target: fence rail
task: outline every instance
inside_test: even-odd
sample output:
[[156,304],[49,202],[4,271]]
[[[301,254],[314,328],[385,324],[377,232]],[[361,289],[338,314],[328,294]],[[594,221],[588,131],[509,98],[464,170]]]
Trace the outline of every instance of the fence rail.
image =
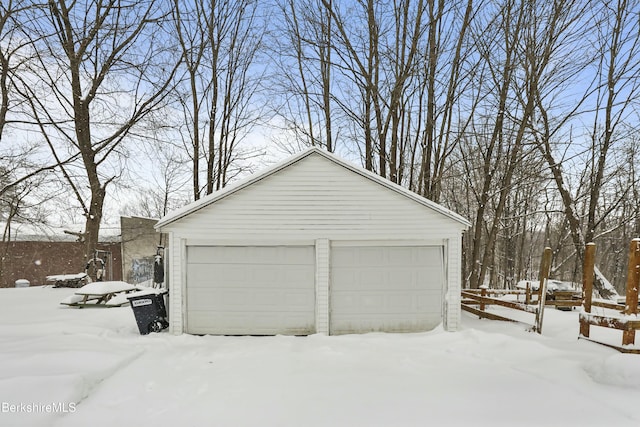
[[[495,305],[536,315],[532,327],[533,331],[541,333],[545,306],[551,305],[561,309],[582,306],[582,311],[579,316],[580,333],[579,337],[616,349],[622,352],[640,354],[640,349],[634,348],[636,331],[640,330],[639,310],[640,268],[640,238],[632,240],[630,244],[626,294],[624,304],[607,300],[596,300],[592,298],[595,273],[595,244],[591,243],[586,245],[583,273],[582,294],[575,291],[554,291],[547,300],[546,286],[551,262],[551,249],[545,248],[540,268],[540,285],[537,291],[533,291],[528,283],[526,290],[519,289],[511,290],[482,288],[478,289],[464,289],[461,293],[461,309],[484,318],[503,321],[521,322],[511,318],[486,311],[487,306]],[[590,339],[590,326],[602,327],[622,331],[622,347]],[[620,315],[601,315],[591,313],[592,307],[599,307],[619,311]],[[509,295],[525,296],[524,302],[501,299],[492,296],[504,297]]]
[[[481,311],[484,311],[486,305],[497,305],[534,314],[538,314],[538,307],[529,305],[528,304],[488,297],[484,292],[479,295],[476,293],[467,292],[466,290],[461,292],[462,298],[467,298],[475,303],[480,304],[481,308]],[[484,288],[482,291],[486,291]]]
[[[461,293],[462,300],[461,309],[484,318],[495,320],[518,322],[517,320],[486,311],[486,305],[496,305],[532,314],[536,317],[534,321],[531,325],[531,330],[541,334],[543,318],[543,311],[546,300],[546,289],[547,281],[551,264],[551,248],[545,248],[540,268],[540,283],[537,293],[537,305],[531,305],[532,299],[532,293],[529,284],[526,290],[505,290],[489,289],[483,286],[478,290],[464,289]],[[509,301],[497,298],[490,297],[491,294],[504,296],[509,294],[516,295],[525,295],[525,302]],[[478,308],[474,307],[476,304]]]
[[[583,274],[583,312],[579,315],[580,337],[595,342],[615,348],[622,352],[640,354],[640,349],[631,348],[635,343],[636,330],[640,330],[640,321],[637,316],[638,312],[638,293],[640,286],[640,239],[633,239],[630,244],[628,262],[627,283],[624,308],[620,316],[604,316],[590,313],[593,305],[613,309],[620,309],[620,304],[605,304],[592,300],[596,247],[594,243],[588,243],[586,247]],[[590,326],[598,326],[622,331],[622,346],[617,346],[590,339]]]

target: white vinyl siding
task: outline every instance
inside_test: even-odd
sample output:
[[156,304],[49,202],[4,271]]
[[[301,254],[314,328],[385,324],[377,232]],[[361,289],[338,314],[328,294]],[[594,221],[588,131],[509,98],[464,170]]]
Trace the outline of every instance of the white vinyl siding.
[[459,223],[404,196],[317,155],[310,155],[276,174],[267,177],[220,200],[168,225],[166,229],[179,229],[182,236],[189,238],[200,238],[210,236],[218,240],[269,239],[276,237],[283,239],[290,238],[314,240],[318,238],[356,240],[365,237],[372,239],[387,239],[448,238],[453,228],[459,230],[463,228]]
[[[225,190],[210,203],[196,202],[185,216],[176,215],[161,225],[162,231],[171,233],[171,320],[170,331],[174,333],[191,330],[185,323],[191,310],[187,305],[187,258],[186,248],[193,246],[246,246],[315,245],[314,288],[316,332],[329,333],[329,311],[331,262],[334,243],[359,241],[369,245],[421,246],[430,245],[438,246],[444,254],[443,267],[445,274],[440,285],[440,313],[446,312],[445,327],[456,329],[460,310],[453,305],[459,300],[460,278],[460,241],[462,232],[467,226],[464,220],[418,201],[405,190],[391,187],[364,171],[348,166],[324,153],[312,151],[282,168],[263,175],[257,174],[247,186],[240,185],[235,191]],[[443,303],[442,292],[446,293]]]

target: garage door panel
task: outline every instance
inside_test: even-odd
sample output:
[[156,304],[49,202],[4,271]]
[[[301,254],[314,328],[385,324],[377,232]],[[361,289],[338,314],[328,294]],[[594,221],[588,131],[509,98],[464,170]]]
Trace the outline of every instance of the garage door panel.
[[425,310],[435,312],[439,311],[440,297],[438,293],[425,293],[417,295],[413,295],[408,292],[368,292],[365,296],[358,292],[343,292],[333,295],[332,302],[332,310],[340,315],[351,312],[366,313],[396,313],[401,315],[408,311],[421,311]]
[[417,246],[397,247],[359,247],[354,251],[356,247],[344,246],[333,247],[333,252],[339,252],[332,257],[332,266],[340,268],[345,268],[363,265],[367,265],[371,267],[392,265],[398,267],[414,267],[418,266],[430,268],[440,266],[441,264],[441,257],[433,257],[434,253],[443,251],[441,247],[421,247]]
[[418,307],[432,307],[439,311],[441,307],[441,303],[442,293],[440,290],[431,290],[423,292],[418,295],[416,300],[418,304]]
[[[376,290],[387,290],[391,289],[402,290],[417,290],[425,288],[424,284],[439,279],[432,276],[433,269],[429,270],[427,269],[415,271],[409,269],[411,267],[402,267],[405,269],[398,269],[390,270],[383,268],[376,268],[363,270],[363,266],[359,269],[337,269],[334,267],[332,274],[332,281],[339,283],[345,282],[351,284],[351,289]],[[438,290],[440,285],[438,283]]]
[[197,292],[190,292],[187,303],[190,310],[207,310],[228,313],[232,313],[244,310],[247,306],[251,306],[258,310],[277,312],[283,311],[283,304],[286,305],[286,311],[291,312],[308,312],[309,306],[314,304],[314,297],[305,291],[294,292],[284,289],[278,289],[257,291],[249,289],[213,289],[203,288]]
[[313,247],[200,247],[188,247],[187,276],[187,329],[192,333],[225,334],[306,334],[315,332],[315,253]]
[[250,263],[245,265],[197,264],[189,264],[189,284],[191,288],[216,286],[217,287],[249,287],[253,289],[262,287],[270,288],[279,283],[287,283],[287,288],[308,289],[310,280],[314,280],[315,271],[313,266],[288,266],[284,270],[282,265],[265,265]]
[[380,326],[382,324],[386,325],[383,332],[397,333],[401,333],[432,330],[440,323],[431,321],[425,318],[421,319],[414,316],[406,315],[400,316],[395,313],[393,314],[383,314],[374,319],[370,318],[364,318],[358,314],[346,315],[341,321],[343,331],[335,331],[336,334],[351,333],[346,331],[355,330],[359,330],[362,332],[370,332],[381,331]]
[[[212,323],[225,330],[224,334],[233,335],[274,335],[278,334],[301,335],[309,334],[315,327],[313,322],[309,323],[307,316],[303,315],[276,313],[264,313],[256,312],[249,315],[234,313],[212,313],[209,311],[200,311],[196,310],[190,313],[190,321],[189,332],[196,334],[212,334],[211,329],[208,325]],[[251,331],[247,333],[247,323],[254,325]],[[286,327],[280,325],[291,325]]]
[[370,332],[368,331],[409,332],[430,330],[441,322],[442,289],[444,278],[442,247],[358,247],[342,246],[332,248],[330,302],[331,306],[330,329],[332,334]]

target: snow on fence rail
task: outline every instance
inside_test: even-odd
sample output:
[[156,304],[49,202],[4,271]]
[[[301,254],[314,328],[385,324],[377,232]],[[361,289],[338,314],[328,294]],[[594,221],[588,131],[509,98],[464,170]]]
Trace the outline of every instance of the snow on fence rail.
[[[544,307],[546,302],[546,296],[547,282],[551,265],[551,259],[552,253],[550,248],[545,248],[542,259],[540,269],[540,283],[537,293],[537,305],[531,305],[532,297],[531,285],[527,285],[527,290],[498,290],[482,287],[478,290],[473,289],[464,289],[461,293],[462,299],[461,308],[465,311],[470,312],[477,315],[481,318],[487,318],[493,320],[512,321],[516,322],[516,320],[485,311],[487,305],[497,305],[529,313],[534,314],[535,318],[534,322],[530,325],[533,332],[541,333],[542,329]],[[525,303],[521,303],[516,301],[509,301],[497,298],[490,297],[491,294],[498,295],[525,295]],[[472,307],[477,304],[479,308]]]
[[[538,307],[523,303],[490,297],[488,295],[494,294],[501,295],[521,295],[526,291],[516,291],[497,292],[493,289],[482,288],[477,290],[473,289],[466,289],[461,292],[462,299],[462,309],[477,315],[481,318],[488,318],[494,320],[514,321],[516,320],[485,311],[487,305],[497,305],[534,314],[538,314]],[[471,306],[478,305],[478,309]]]
[[[586,247],[583,274],[583,310],[579,317],[580,327],[580,338],[589,339],[590,330],[591,325],[614,329],[622,331],[622,346],[612,345],[590,339],[594,342],[612,347],[622,352],[640,354],[640,350],[628,347],[635,344],[636,331],[640,329],[640,318],[638,318],[638,291],[640,287],[640,239],[632,239],[630,244],[625,303],[622,315],[618,316],[604,316],[591,313],[592,306],[603,306],[603,304],[592,301],[593,284],[595,273],[594,264],[596,248],[595,243],[588,243]],[[615,308],[608,304],[605,308]]]

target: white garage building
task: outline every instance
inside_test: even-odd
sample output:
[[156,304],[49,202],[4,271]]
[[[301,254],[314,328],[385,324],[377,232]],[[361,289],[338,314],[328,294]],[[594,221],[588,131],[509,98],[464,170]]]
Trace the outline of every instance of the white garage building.
[[442,322],[447,330],[457,330],[460,317],[461,249],[462,232],[469,226],[468,221],[451,211],[370,172],[350,164],[328,152],[313,147],[283,162],[167,215],[155,227],[168,235],[168,254],[165,263],[169,297],[170,333],[249,335],[289,335],[362,333],[371,331],[404,332],[428,331]]

